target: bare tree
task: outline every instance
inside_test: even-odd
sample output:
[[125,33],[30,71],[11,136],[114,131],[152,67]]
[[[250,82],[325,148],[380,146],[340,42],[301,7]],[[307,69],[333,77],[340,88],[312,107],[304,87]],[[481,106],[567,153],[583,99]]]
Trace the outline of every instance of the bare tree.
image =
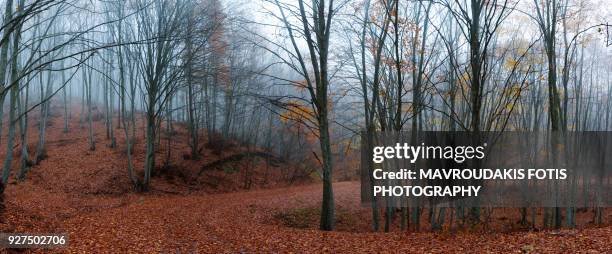
[[[305,81],[305,85],[308,92],[316,120],[322,160],[323,195],[320,225],[321,230],[334,230],[334,202],[332,182],[332,175],[333,169],[331,153],[331,142],[329,132],[330,125],[329,118],[329,85],[330,81],[329,64],[329,48],[332,23],[338,7],[334,5],[334,1],[312,1],[306,4],[304,0],[298,0],[298,7],[275,0],[275,4],[280,12],[280,19],[289,37],[291,50],[285,49],[296,64],[286,61]],[[303,40],[307,47],[304,57],[303,48],[299,46],[298,40]]]

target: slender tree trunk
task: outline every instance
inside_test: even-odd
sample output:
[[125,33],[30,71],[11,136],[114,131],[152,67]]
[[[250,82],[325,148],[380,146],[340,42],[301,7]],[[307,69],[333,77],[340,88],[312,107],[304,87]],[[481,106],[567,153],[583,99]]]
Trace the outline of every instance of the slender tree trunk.
[[93,127],[92,110],[92,71],[90,70],[88,75],[86,69],[83,69],[85,82],[85,92],[87,108],[87,120],[88,124],[89,142],[89,150],[93,152],[96,148],[95,144]]
[[[333,230],[334,226],[334,200],[332,182],[332,165],[331,144],[328,128],[327,112],[325,108],[325,113],[319,112],[320,116],[320,143],[323,161],[323,196],[321,218],[321,224],[320,226],[322,230]],[[326,99],[324,103],[327,103]]]
[[25,91],[25,95],[22,100],[21,98],[19,103],[20,113],[22,116],[20,120],[21,124],[20,123],[21,145],[21,168],[19,173],[17,177],[18,180],[24,180],[27,172],[32,163],[29,159],[28,143],[27,139],[28,127],[28,116],[27,112],[28,108],[28,102],[29,90],[26,84]]
[[155,166],[155,155],[156,151],[155,147],[156,139],[156,121],[153,111],[154,105],[151,105],[147,114],[146,119],[146,142],[145,161],[144,176],[142,190],[147,192],[149,189],[149,184],[152,172]]
[[[64,87],[62,88],[63,92],[64,115],[64,127],[63,132],[68,134],[69,130],[68,121],[69,117],[68,108],[68,103],[67,92],[68,86],[66,83],[65,72],[61,71],[62,84],[64,84]],[[64,66],[64,62],[62,61],[61,61],[61,67],[63,70]]]
[[[18,70],[19,44],[21,36],[21,30],[22,24],[19,23],[13,37],[13,50],[11,59],[10,92],[9,126],[8,139],[6,149],[6,156],[3,167],[2,176],[2,183],[4,188],[8,182],[8,179],[10,175],[13,157],[13,148],[14,144],[17,118],[16,117],[17,104],[19,89]],[[22,6],[21,0],[20,7]]]
[[[2,140],[4,116],[4,104],[7,93],[5,89],[5,79],[8,61],[8,52],[9,42],[3,44],[0,50],[0,96],[0,145]],[[13,0],[6,0],[4,18],[3,24],[7,24],[11,20],[12,16]],[[10,35],[9,29],[4,27],[3,32],[3,38],[8,38]]]
[[[480,17],[481,19],[482,6],[479,0],[471,0],[471,22],[469,34],[470,56],[471,85],[470,90],[471,112],[471,119],[470,128],[475,141],[478,142],[480,129],[482,100],[482,91],[483,87],[482,80],[482,73],[483,59],[487,56],[482,56],[481,49],[481,36],[480,31],[481,26]],[[480,207],[476,206],[470,209],[470,219],[472,223],[476,223],[480,221]],[[479,168],[479,161],[475,160],[472,166],[475,168]]]
[[47,75],[46,86],[46,90],[44,89],[43,78],[43,73],[40,73],[40,83],[41,101],[45,101],[40,105],[41,109],[41,113],[39,123],[39,141],[37,146],[35,160],[35,164],[38,164],[47,157],[45,145],[46,141],[46,128],[49,114],[50,102],[50,98],[52,94],[52,86],[51,77],[52,73],[48,71]]

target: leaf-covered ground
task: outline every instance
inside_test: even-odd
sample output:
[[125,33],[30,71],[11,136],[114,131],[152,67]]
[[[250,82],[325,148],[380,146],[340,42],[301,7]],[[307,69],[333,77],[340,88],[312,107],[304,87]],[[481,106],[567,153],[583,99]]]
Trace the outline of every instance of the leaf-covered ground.
[[[226,184],[216,188],[230,188],[233,192],[221,193],[197,186],[207,183],[196,180],[190,183],[164,177],[155,178],[152,184],[154,190],[145,194],[133,193],[128,182],[123,146],[114,149],[108,148],[102,121],[96,122],[98,145],[96,151],[88,151],[86,129],[81,128],[76,117],[71,122],[71,132],[63,134],[61,118],[56,116],[49,128],[48,159],[33,168],[24,182],[11,182],[6,191],[6,208],[0,228],[1,232],[65,232],[69,234],[69,248],[52,250],[70,253],[145,253],[166,252],[230,253],[243,252],[354,253],[358,252],[383,253],[455,253],[459,252],[480,253],[612,253],[612,227],[584,227],[572,230],[530,232],[526,231],[492,229],[488,230],[448,232],[405,232],[377,233],[369,232],[369,210],[359,206],[359,184],[355,182],[343,182],[334,184],[339,232],[326,232],[316,230],[317,209],[321,195],[321,184],[302,184],[290,187],[266,186],[249,191],[231,189],[231,179],[238,178],[239,174],[225,176]],[[296,216],[308,222],[292,227],[287,226],[287,216]],[[175,144],[177,151],[187,151],[186,144],[180,141]],[[496,219],[498,225],[514,218]],[[37,137],[30,137],[32,148]],[[32,252],[45,252],[50,251],[39,249]],[[611,219],[608,210],[606,221]],[[4,151],[0,151],[0,157],[4,157]]]

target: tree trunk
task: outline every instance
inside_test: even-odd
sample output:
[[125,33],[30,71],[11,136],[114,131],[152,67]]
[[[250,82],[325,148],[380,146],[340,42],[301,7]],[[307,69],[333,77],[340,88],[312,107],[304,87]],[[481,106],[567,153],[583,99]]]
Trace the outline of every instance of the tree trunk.
[[26,84],[25,91],[25,96],[19,101],[20,114],[23,117],[20,119],[21,149],[21,168],[19,173],[17,177],[18,180],[24,180],[28,170],[31,165],[31,161],[29,159],[28,143],[27,139],[28,121],[28,116],[27,112],[28,108],[28,95],[29,90]]
[[10,175],[13,157],[13,151],[15,136],[16,123],[18,119],[16,119],[16,111],[19,89],[18,70],[19,44],[20,39],[21,35],[21,28],[22,24],[18,24],[18,26],[13,37],[13,51],[12,55],[11,60],[10,97],[9,122],[9,126],[8,139],[6,147],[6,156],[3,167],[2,176],[2,183],[5,187],[8,182],[8,179]]
[[321,116],[320,125],[320,140],[319,138],[322,153],[323,165],[323,195],[321,215],[320,226],[321,230],[333,230],[335,221],[334,220],[334,200],[332,182],[332,160],[330,140],[328,129],[327,113],[325,108],[325,113],[319,112]]
[[[7,92],[5,89],[5,79],[8,61],[8,51],[9,43],[4,43],[0,51],[0,77],[2,77],[0,85],[0,145],[1,143],[3,134],[4,104]],[[4,18],[3,24],[8,24],[12,17],[13,0],[7,0],[5,5],[5,9]],[[4,27],[3,38],[8,38],[10,35],[10,30]]]

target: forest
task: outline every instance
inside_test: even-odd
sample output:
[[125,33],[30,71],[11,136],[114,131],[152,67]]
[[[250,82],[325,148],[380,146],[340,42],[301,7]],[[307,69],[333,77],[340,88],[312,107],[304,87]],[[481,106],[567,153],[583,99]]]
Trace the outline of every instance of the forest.
[[[371,172],[380,165],[361,150],[372,151],[380,133],[406,133],[413,142],[423,132],[455,132],[479,135],[490,132],[571,133],[612,131],[612,2],[606,0],[22,0],[0,0],[0,9],[4,9],[0,31],[0,153],[2,172],[0,191],[0,238],[12,233],[66,234],[69,244],[60,248],[27,248],[26,252],[76,252],[83,253],[222,252],[371,252],[446,253],[469,252],[574,253],[579,252],[602,253],[612,251],[612,199],[587,202],[591,197],[574,189],[571,205],[507,207],[477,206],[473,207],[414,204],[398,207],[375,201],[365,204],[361,199],[360,172]],[[605,172],[593,187],[603,189],[611,187],[610,148],[600,151]],[[525,151],[525,160],[537,160],[540,150]],[[554,166],[567,162],[562,155],[553,153]],[[10,246],[0,245],[4,251],[20,251]],[[589,183],[572,179],[572,186]],[[579,154],[582,147],[566,148]]]

